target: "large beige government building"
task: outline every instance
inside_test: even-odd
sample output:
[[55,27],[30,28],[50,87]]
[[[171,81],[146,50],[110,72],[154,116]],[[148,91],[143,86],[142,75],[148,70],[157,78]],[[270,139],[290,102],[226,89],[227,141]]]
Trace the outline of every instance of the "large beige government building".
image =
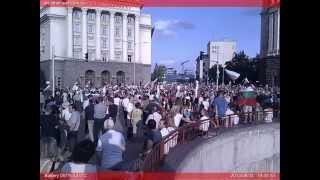
[[[55,79],[55,84],[61,87],[70,87],[74,82],[78,82],[83,86],[90,82],[95,86],[98,87],[105,83],[117,83],[134,84],[150,82],[151,66],[152,25],[150,15],[141,13],[141,7],[94,7],[83,8],[71,7],[44,7],[40,9],[40,68],[44,75],[46,80],[51,82]],[[52,61],[54,55],[54,67]]]

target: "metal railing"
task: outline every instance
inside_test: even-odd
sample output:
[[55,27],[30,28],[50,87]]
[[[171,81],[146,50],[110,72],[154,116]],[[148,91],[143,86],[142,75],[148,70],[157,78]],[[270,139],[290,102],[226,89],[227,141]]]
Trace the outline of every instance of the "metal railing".
[[213,137],[217,136],[219,131],[220,127],[224,127],[226,129],[230,129],[239,127],[240,125],[249,126],[266,123],[269,123],[275,121],[280,121],[280,110],[274,110],[270,111],[259,111],[255,112],[243,113],[228,115],[223,118],[219,118],[215,117],[210,119],[207,119],[188,124],[182,127],[178,128],[171,132],[160,141],[160,143],[156,144],[148,154],[142,159],[137,160],[134,164],[134,171],[154,171],[158,169],[164,163],[165,155],[169,153],[171,149],[178,145],[182,145],[195,139],[200,136],[209,136],[209,130],[210,132],[210,136]]

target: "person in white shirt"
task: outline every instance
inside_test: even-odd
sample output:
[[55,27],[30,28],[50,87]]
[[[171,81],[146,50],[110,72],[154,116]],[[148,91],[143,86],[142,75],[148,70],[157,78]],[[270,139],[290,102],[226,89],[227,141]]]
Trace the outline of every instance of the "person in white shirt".
[[238,115],[235,114],[234,111],[233,111],[229,108],[227,108],[225,115],[226,120],[225,121],[225,126],[226,128],[231,127],[235,124],[238,124],[239,119]]
[[62,96],[63,98],[63,103],[67,102],[68,100],[68,93],[67,92],[63,92]]
[[76,82],[72,88],[73,91],[78,91],[79,87],[78,88],[78,83]]
[[120,105],[120,99],[118,95],[117,94],[114,98],[114,104],[118,106]]
[[[174,133],[169,137],[170,139],[168,143],[169,143],[169,148],[172,148],[176,146],[177,145],[178,135],[178,131],[175,132],[177,133]],[[177,128],[176,129],[174,119],[170,114],[169,116],[167,129],[169,133],[170,133],[176,130]]]
[[228,92],[225,96],[225,98],[228,104],[230,104],[231,100],[231,98]]
[[[167,125],[166,121],[162,120],[159,123],[159,127],[161,135],[162,135],[162,139],[168,135],[169,135],[170,132],[167,126]],[[166,142],[164,145],[164,154],[168,154],[170,147],[170,142]]]
[[272,122],[273,120],[273,109],[270,107],[268,107],[264,109],[264,121],[268,123]]
[[[208,112],[206,110],[202,110],[201,115],[202,113],[202,118],[201,116],[200,121],[203,121],[200,125],[199,129],[204,132],[207,132],[209,128],[210,122],[208,119],[209,119]],[[204,120],[208,120],[209,121],[204,121]]]
[[107,91],[107,86],[105,84],[102,90],[103,96],[105,96]]
[[125,144],[126,146],[125,140],[123,134],[115,130],[114,129],[114,123],[112,119],[107,119],[104,123],[104,127],[107,131],[99,138],[98,143],[96,148],[98,159],[100,162],[100,171],[108,170],[112,170],[115,168],[117,164],[123,161],[123,153],[125,150]]
[[177,112],[174,116],[174,123],[176,128],[178,128],[180,125],[181,121],[183,117],[182,112],[181,114],[181,110],[178,111],[180,112]]
[[64,121],[68,122],[70,120],[72,113],[70,111],[70,103],[68,102],[66,102],[62,104],[62,110],[60,116],[61,120]]
[[79,127],[80,125],[80,113],[76,110],[76,106],[74,105],[72,105],[70,109],[71,109],[71,113],[72,113],[70,118],[67,122],[70,128],[69,130],[68,139],[69,140],[71,149],[73,149],[77,141]]
[[134,101],[132,97],[131,97],[128,103],[127,104],[126,108],[127,114],[127,118],[130,122],[132,118],[131,119],[131,114],[133,110],[134,106],[133,101]]
[[202,102],[203,105],[205,110],[208,111],[209,109],[209,99],[207,98],[205,98]]
[[[72,161],[67,163],[62,167],[61,172],[66,173],[88,173],[86,178],[92,179],[96,179],[97,177],[96,178],[97,167],[94,165],[88,163],[91,158],[95,152],[95,146],[93,142],[87,139],[78,143],[75,147],[72,153]],[[69,180],[72,179],[77,179],[77,177],[71,178],[73,177],[69,177]]]
[[93,96],[90,95],[88,96],[87,96],[85,100],[83,102],[83,109],[85,109],[89,104],[89,99]]
[[148,116],[145,123],[147,125],[149,120],[152,119],[156,121],[156,129],[160,128],[159,127],[159,123],[162,118],[161,114],[159,113],[159,109],[156,107],[153,108],[153,113]]
[[129,98],[126,96],[122,101],[122,103],[126,111],[127,111],[127,109],[129,102]]
[[198,101],[200,105],[203,101],[205,99],[201,96],[200,96]]

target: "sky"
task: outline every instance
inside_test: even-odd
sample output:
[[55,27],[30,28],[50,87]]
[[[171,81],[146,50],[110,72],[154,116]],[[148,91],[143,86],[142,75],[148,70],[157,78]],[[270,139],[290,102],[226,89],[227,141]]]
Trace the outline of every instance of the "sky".
[[195,71],[196,62],[195,60],[201,51],[207,52],[207,43],[211,40],[221,40],[226,39],[236,41],[237,45],[236,50],[238,52],[242,50],[250,57],[254,57],[260,52],[260,8],[220,8],[222,7],[202,8],[166,7],[164,8],[146,7],[141,11],[144,13],[151,14],[152,20],[152,25],[156,28],[152,38],[152,66],[159,64],[165,65],[168,67],[173,67],[180,71],[181,67],[180,63],[184,61],[191,60],[185,64],[185,69],[189,69]]

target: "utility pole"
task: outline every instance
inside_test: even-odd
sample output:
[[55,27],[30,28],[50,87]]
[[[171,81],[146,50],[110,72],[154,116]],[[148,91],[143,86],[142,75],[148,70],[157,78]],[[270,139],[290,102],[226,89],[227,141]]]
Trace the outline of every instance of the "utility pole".
[[54,98],[55,94],[55,49],[53,45],[52,47],[52,95]]
[[219,89],[219,84],[218,86],[219,81],[218,83],[219,79],[219,47],[218,45],[216,51],[217,49],[217,59],[216,63],[217,63],[216,78],[216,91],[220,90]]

